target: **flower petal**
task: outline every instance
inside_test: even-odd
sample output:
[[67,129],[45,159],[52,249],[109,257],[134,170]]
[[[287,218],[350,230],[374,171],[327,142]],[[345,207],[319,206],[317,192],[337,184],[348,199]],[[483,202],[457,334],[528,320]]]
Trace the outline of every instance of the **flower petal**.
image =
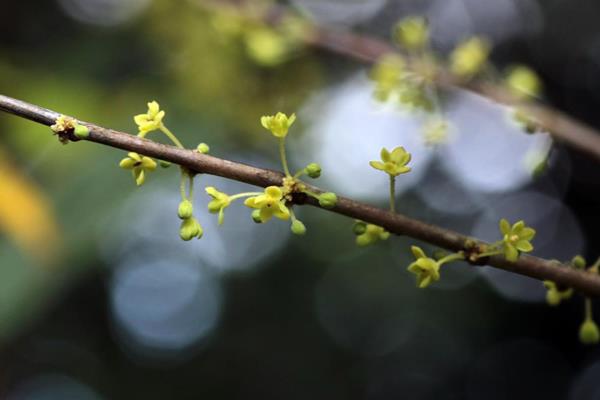
[[129,152],[128,155],[128,157],[138,162],[141,162],[142,158],[141,157],[138,153],[133,152]]
[[506,235],[509,234],[510,230],[510,224],[506,219],[502,218],[499,223],[499,228],[502,234]]
[[119,164],[120,167],[124,169],[132,169],[134,166],[136,162],[136,161],[131,158],[127,157],[127,158],[122,159]]
[[270,186],[265,189],[265,194],[270,197],[276,200],[280,200],[282,197],[282,192],[280,188],[276,186]]
[[390,160],[390,155],[389,151],[385,148],[382,148],[380,154],[381,160],[384,162],[389,162]]
[[524,240],[532,240],[536,233],[536,232],[533,228],[527,227],[525,227],[521,232],[519,235],[520,238]]
[[506,244],[505,251],[505,256],[506,260],[513,262],[517,261],[519,254],[517,250],[514,246],[510,244]]
[[142,158],[141,164],[144,169],[151,171],[155,170],[157,166],[157,163],[151,158],[144,156]]
[[381,162],[377,161],[370,161],[369,163],[371,167],[372,167],[379,170],[385,170],[385,164]]
[[517,242],[515,246],[518,250],[525,252],[529,252],[533,250],[533,246],[532,245],[529,241],[525,240],[521,240]]
[[416,259],[423,258],[425,257],[425,254],[421,248],[417,246],[411,246],[411,251]]
[[133,170],[135,179],[137,185],[140,186],[144,183],[145,179],[145,174],[144,169],[140,168],[136,168]]

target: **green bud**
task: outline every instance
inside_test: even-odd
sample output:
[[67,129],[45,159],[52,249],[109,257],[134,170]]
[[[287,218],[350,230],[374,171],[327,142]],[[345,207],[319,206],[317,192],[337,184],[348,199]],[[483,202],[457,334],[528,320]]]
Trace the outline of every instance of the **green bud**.
[[319,196],[319,205],[322,207],[327,208],[331,208],[335,206],[337,202],[337,197],[335,193],[331,192],[327,192],[322,194]]
[[353,233],[356,235],[360,235],[364,233],[365,233],[367,226],[363,221],[356,221],[353,226]]
[[291,228],[292,233],[296,234],[297,235],[304,235],[306,232],[306,228],[304,224],[299,220],[295,219],[296,220],[292,221]]
[[191,217],[183,220],[181,224],[179,233],[182,240],[188,241],[195,237],[201,238],[203,234],[203,230],[200,224],[195,218]]
[[159,165],[163,168],[169,168],[171,165],[171,163],[167,161],[163,160],[159,160]]
[[78,124],[77,124],[74,129],[74,135],[80,139],[83,139],[88,137],[89,135],[89,130],[86,126]]
[[200,143],[197,147],[197,151],[203,154],[205,154],[209,153],[210,149],[210,147],[205,143]]
[[355,241],[357,245],[362,247],[367,246],[373,243],[374,241],[373,237],[369,235],[364,234],[356,236],[356,241]]
[[315,179],[320,177],[321,173],[321,167],[319,164],[315,163],[309,163],[305,169],[306,172],[309,177]]
[[555,306],[559,305],[562,299],[560,293],[556,290],[548,290],[546,293],[546,300],[547,304],[551,306]]
[[600,340],[600,332],[595,322],[591,319],[586,319],[580,327],[579,333],[579,337],[580,341],[584,344],[597,344]]
[[571,261],[572,266],[578,269],[584,269],[586,265],[586,261],[584,257],[580,255],[575,255]]
[[192,204],[188,199],[181,201],[178,208],[178,215],[180,219],[188,219],[192,217],[193,213],[193,206]]
[[254,209],[252,213],[252,218],[255,223],[261,223],[263,222],[261,217],[260,214],[260,210],[258,209]]

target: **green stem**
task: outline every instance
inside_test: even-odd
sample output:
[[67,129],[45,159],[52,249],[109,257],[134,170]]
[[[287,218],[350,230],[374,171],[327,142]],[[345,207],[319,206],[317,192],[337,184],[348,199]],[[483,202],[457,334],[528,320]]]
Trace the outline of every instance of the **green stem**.
[[491,256],[498,255],[503,253],[503,251],[498,249],[494,249],[496,250],[491,250],[486,252],[480,253],[475,257],[477,258],[481,258]]
[[389,192],[390,198],[389,197],[390,204],[390,211],[394,213],[395,213],[395,176],[391,175],[389,175],[390,179],[390,183],[389,187],[390,193]]
[[585,318],[587,321],[591,321],[593,320],[592,311],[592,303],[591,298],[587,297],[585,299]]
[[319,200],[319,194],[318,194],[306,189],[302,189],[301,192],[306,194],[318,200]]
[[464,260],[465,258],[464,254],[461,250],[461,252],[450,254],[444,257],[437,262],[441,265],[450,262],[460,260]]
[[186,174],[182,171],[181,175],[180,184],[180,192],[182,200],[186,200],[187,198],[185,188],[186,178]]
[[293,176],[294,179],[296,179],[305,174],[306,173],[306,169],[304,168],[296,172]]
[[188,174],[189,182],[189,199],[192,200],[193,200],[194,188],[194,176],[190,174]]
[[279,139],[279,151],[282,164],[285,174],[287,177],[291,177],[287,161],[285,149],[285,137],[283,137]]
[[230,201],[233,201],[240,198],[244,197],[257,196],[262,194],[264,193],[258,192],[246,192],[244,193],[240,193],[229,197]]
[[176,146],[182,149],[184,148],[184,147],[174,134],[163,124],[161,124],[160,129],[160,131],[164,133]]

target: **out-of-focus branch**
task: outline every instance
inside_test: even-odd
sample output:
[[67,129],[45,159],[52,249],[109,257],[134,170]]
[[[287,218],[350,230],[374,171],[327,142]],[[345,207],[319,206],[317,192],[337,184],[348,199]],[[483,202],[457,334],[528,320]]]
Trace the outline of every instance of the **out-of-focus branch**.
[[[529,115],[535,119],[543,129],[547,131],[558,141],[563,142],[576,150],[586,154],[600,163],[600,132],[589,126],[576,120],[560,111],[540,103],[519,103],[503,88],[489,83],[481,82],[462,82],[454,77],[447,71],[441,70],[435,78],[438,84],[443,87],[457,87],[474,92],[502,104],[517,105],[527,111]],[[375,62],[384,54],[398,52],[392,45],[379,39],[346,31],[339,31],[316,26],[310,34],[305,37],[305,42],[314,47],[319,48],[367,63]]]
[[[196,172],[214,175],[262,187],[282,184],[283,174],[277,172],[202,154],[198,152],[166,145],[121,132],[80,121],[84,125],[89,128],[89,135],[85,140],[139,153],[177,164]],[[484,243],[453,231],[381,209],[343,197],[339,197],[336,207],[326,210],[378,225],[395,234],[408,236],[453,251],[471,251],[474,243]],[[588,295],[600,296],[600,276],[571,268],[552,261],[531,256],[523,255],[513,264],[498,256],[490,257],[486,264],[502,269],[534,278],[553,281],[559,284],[572,287]],[[0,95],[0,110],[24,118],[49,126],[55,123],[59,113],[9,97]],[[311,198],[302,198],[298,197],[298,203],[319,207],[318,203]],[[323,193],[319,188],[309,187],[312,192]],[[73,135],[69,140],[78,141]]]

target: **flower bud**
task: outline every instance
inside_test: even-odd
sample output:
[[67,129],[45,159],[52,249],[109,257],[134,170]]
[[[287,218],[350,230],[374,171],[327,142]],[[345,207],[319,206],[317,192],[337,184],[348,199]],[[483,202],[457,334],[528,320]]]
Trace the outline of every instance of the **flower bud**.
[[83,139],[88,137],[89,135],[89,130],[86,126],[77,124],[74,129],[74,135],[80,139]]
[[205,154],[209,153],[210,149],[210,147],[205,143],[200,143],[197,147],[197,151],[203,154]]
[[586,265],[586,261],[584,257],[580,255],[575,255],[571,261],[572,266],[578,269],[584,269]]
[[337,197],[335,193],[331,192],[327,192],[322,194],[319,196],[319,205],[322,207],[327,208],[331,208],[335,206],[337,202]]
[[584,344],[597,344],[600,340],[600,332],[595,322],[591,319],[586,319],[580,327],[579,333],[579,337],[580,341]]
[[353,226],[353,233],[356,235],[360,235],[364,233],[365,233],[367,225],[362,221],[356,221]]
[[180,202],[178,209],[178,215],[180,219],[188,219],[192,217],[193,213],[193,207],[192,203],[188,200],[187,199]]
[[304,235],[306,232],[306,228],[304,224],[299,220],[296,219],[292,222],[291,227],[291,232],[297,235]]
[[546,293],[546,300],[547,304],[551,306],[555,306],[559,305],[562,299],[560,293],[556,290],[548,290]]
[[309,163],[305,169],[306,172],[309,177],[315,179],[320,177],[321,173],[321,167],[319,164],[315,163]]
[[261,223],[263,222],[261,217],[260,216],[260,209],[254,209],[252,213],[252,218],[255,223]]
[[184,219],[181,224],[179,233],[182,240],[188,241],[195,237],[201,238],[203,234],[203,230],[201,226],[197,220],[193,218]]

